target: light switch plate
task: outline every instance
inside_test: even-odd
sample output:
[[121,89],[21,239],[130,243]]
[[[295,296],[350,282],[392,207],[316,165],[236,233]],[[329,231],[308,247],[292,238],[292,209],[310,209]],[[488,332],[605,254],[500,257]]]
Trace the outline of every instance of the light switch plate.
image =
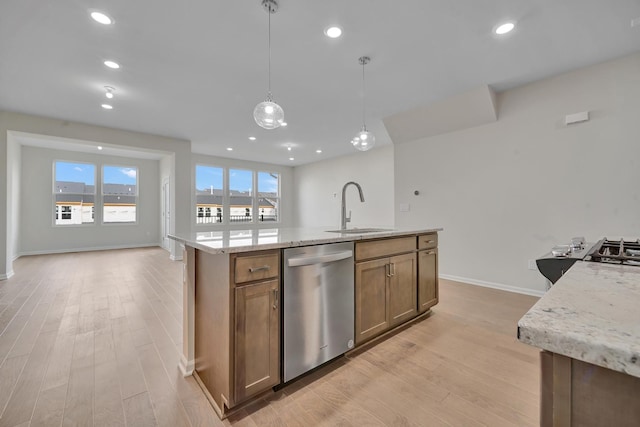
[[407,203],[401,203],[399,206],[400,213],[401,212],[409,212],[410,210],[410,205]]

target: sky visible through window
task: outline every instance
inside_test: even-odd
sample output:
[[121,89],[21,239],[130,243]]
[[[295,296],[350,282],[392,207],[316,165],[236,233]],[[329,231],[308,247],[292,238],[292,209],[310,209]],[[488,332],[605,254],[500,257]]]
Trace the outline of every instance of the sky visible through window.
[[137,169],[133,168],[124,167],[116,166],[104,166],[103,171],[103,182],[111,184],[122,184],[135,185],[137,180]]
[[56,181],[81,182],[87,185],[95,185],[95,166],[92,164],[77,163],[61,162],[55,162],[55,169]]
[[[200,165],[196,165],[196,189],[199,190],[221,189],[223,188],[223,176],[224,172],[224,168]],[[229,172],[229,188],[234,191],[251,192],[252,186],[253,172],[249,170],[230,169]],[[278,193],[278,174],[265,172],[258,172],[258,191],[261,193]]]

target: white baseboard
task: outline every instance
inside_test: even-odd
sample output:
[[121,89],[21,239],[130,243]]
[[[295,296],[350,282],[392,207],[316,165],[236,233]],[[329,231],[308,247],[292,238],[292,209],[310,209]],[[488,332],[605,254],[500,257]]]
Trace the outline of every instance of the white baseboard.
[[178,256],[170,255],[170,260],[175,261],[181,261],[183,260],[183,256],[182,255]]
[[113,250],[122,249],[129,249],[149,247],[158,247],[158,243],[151,243],[147,244],[118,245],[90,247],[79,248],[57,249],[38,251],[30,251],[22,252],[18,255],[20,256],[41,255],[62,253],[83,252],[92,251]]
[[195,365],[195,361],[193,360],[187,361],[187,360],[184,355],[181,355],[181,358],[179,364],[179,368],[184,377],[187,377],[192,375],[194,371]]
[[0,280],[6,280],[13,276],[14,275],[14,271],[12,270],[8,270],[6,274],[0,274]]
[[512,292],[522,294],[533,296],[540,297],[546,292],[512,286],[496,283],[450,275],[440,274],[439,277],[443,279],[453,281],[466,283],[479,286]]

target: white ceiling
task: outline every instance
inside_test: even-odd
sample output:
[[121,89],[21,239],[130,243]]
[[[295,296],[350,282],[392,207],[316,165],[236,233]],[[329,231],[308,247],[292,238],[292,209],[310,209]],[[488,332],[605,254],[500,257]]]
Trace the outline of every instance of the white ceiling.
[[[288,127],[269,131],[259,128],[252,119],[253,107],[265,98],[267,90],[267,15],[257,0],[193,0],[186,2],[167,0],[1,0],[0,5],[0,109],[34,114],[191,140],[193,152],[286,165],[297,165],[355,152],[349,141],[361,126],[361,68],[357,59],[364,54],[373,58],[366,68],[367,127],[376,135],[378,144],[391,144],[381,119],[488,84],[498,91],[640,50],[640,25],[632,27],[631,20],[640,17],[639,0],[335,0],[280,0],[280,9],[272,18],[272,90],[274,98],[284,109]],[[501,39],[491,34],[493,26],[508,19],[517,21],[516,31]],[[103,10],[115,19],[115,25],[103,26],[89,19],[89,9]],[[105,84],[116,88],[113,111],[102,110]],[[330,24],[338,24],[345,30],[341,39],[328,39],[322,32]],[[108,58],[121,63],[121,70],[110,70],[101,63]]]

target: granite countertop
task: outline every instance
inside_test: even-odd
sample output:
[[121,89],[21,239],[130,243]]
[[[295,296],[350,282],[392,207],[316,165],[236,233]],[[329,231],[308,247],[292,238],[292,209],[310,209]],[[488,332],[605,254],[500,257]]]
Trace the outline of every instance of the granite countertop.
[[181,243],[213,254],[243,252],[259,250],[285,248],[369,239],[421,234],[442,231],[442,228],[407,228],[386,226],[388,227],[374,227],[385,230],[376,232],[362,233],[335,233],[327,231],[336,228],[280,228],[264,229],[196,232],[188,234],[174,234],[168,236]]
[[536,347],[640,378],[640,267],[578,261],[518,322],[518,339],[522,342]]

